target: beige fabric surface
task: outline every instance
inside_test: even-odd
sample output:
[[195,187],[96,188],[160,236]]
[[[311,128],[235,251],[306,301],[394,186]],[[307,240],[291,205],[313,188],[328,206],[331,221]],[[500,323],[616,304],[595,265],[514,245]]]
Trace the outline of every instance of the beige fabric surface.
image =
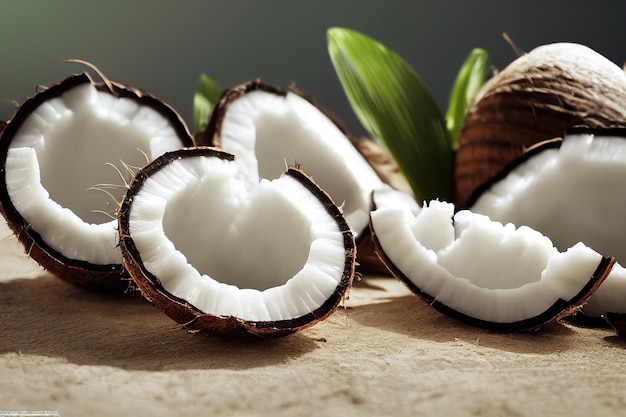
[[295,335],[273,340],[238,340],[188,332],[137,297],[90,293],[44,273],[23,256],[15,240],[0,233],[0,410],[57,410],[61,416],[316,416],[626,416],[626,342],[609,330],[581,328],[562,323],[551,325],[531,334],[500,334],[468,327],[438,313],[414,296],[401,284],[391,278],[367,277],[356,284],[344,305],[329,319]]

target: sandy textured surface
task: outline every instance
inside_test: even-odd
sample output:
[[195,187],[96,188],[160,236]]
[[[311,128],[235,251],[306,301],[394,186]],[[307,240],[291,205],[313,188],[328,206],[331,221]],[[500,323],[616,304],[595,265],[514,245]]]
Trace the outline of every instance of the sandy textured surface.
[[579,328],[566,324],[554,324],[531,334],[496,334],[465,326],[436,312],[408,292],[400,283],[388,278],[367,277],[352,290],[350,300],[328,320],[298,334],[276,340],[229,340],[209,335],[189,333],[136,297],[96,294],[81,290],[43,272],[17,254],[19,249],[11,237],[0,241],[1,278],[0,283],[0,410],[58,410],[61,416],[205,416],[226,415],[249,416],[434,416],[609,416],[626,415],[626,341],[608,330]]

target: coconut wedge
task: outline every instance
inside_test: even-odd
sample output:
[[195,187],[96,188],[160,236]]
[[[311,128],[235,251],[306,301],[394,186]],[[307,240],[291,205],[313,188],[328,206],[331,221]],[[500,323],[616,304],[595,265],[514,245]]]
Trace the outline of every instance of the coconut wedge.
[[498,331],[528,331],[571,314],[587,299],[609,274],[614,261],[579,243],[560,253],[547,237],[528,227],[519,227],[492,221],[486,216],[465,210],[454,213],[454,204],[431,200],[415,213],[410,207],[376,192],[374,198],[376,206],[371,213],[371,229],[383,260],[393,274],[407,285],[412,291],[441,312],[471,325]]
[[257,80],[246,83],[224,92],[213,113],[205,132],[197,137],[197,144],[218,147],[237,156],[235,161],[249,176],[272,179],[281,175],[287,165],[298,163],[342,208],[343,214],[358,240],[360,269],[386,271],[373,252],[368,231],[370,195],[372,190],[390,185],[406,192],[409,188],[394,162],[384,149],[367,139],[356,140],[350,137],[340,125],[319,106],[296,90],[286,91]]
[[97,83],[86,73],[74,75],[55,85],[40,92],[22,104],[2,132],[0,139],[0,210],[29,255],[49,271],[70,282],[90,289],[118,291],[126,289],[129,281],[123,268],[121,254],[117,246],[116,211],[126,189],[125,178],[134,167],[141,167],[164,152],[192,145],[191,136],[179,115],[157,98],[110,81]]
[[[610,133],[595,134],[580,132],[566,135],[564,139],[547,142],[529,151],[492,181],[484,185],[476,194],[474,202],[470,201],[472,211],[489,216],[492,220],[530,226],[548,236],[559,249],[563,250],[580,241],[600,252],[615,257],[618,262],[626,262],[626,223],[623,218],[626,205],[626,152],[626,131],[614,131]],[[608,311],[626,313],[626,270],[617,264],[606,281],[583,308],[586,315],[599,316]]]
[[345,296],[354,276],[355,254],[354,238],[344,218],[329,196],[298,168],[291,168],[274,180],[260,180],[242,167],[231,154],[207,146],[166,153],[138,172],[123,201],[119,215],[120,243],[124,264],[145,297],[168,316],[191,329],[203,329],[215,332],[252,334],[260,336],[278,336],[288,334],[316,323],[331,314]]

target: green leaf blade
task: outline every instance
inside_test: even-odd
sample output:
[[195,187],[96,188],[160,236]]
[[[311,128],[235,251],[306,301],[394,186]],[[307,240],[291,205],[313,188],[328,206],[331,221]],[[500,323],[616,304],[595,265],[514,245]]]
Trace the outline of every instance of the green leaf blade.
[[474,48],[464,62],[458,74],[452,89],[449,100],[448,108],[445,116],[446,124],[451,142],[451,146],[454,151],[458,148],[458,140],[466,115],[474,101],[478,93],[486,81],[487,72],[488,54],[486,50],[479,48]]
[[200,74],[200,86],[198,91],[194,95],[194,122],[195,132],[201,132],[205,129],[213,109],[219,99],[221,92],[219,85],[213,80],[205,74]]
[[443,117],[430,91],[412,68],[395,53],[376,41],[357,32],[341,28],[333,28],[328,31],[328,47],[331,60],[350,103],[358,119],[373,138],[385,144],[411,186],[418,201],[440,198],[452,201],[452,177],[453,155]]

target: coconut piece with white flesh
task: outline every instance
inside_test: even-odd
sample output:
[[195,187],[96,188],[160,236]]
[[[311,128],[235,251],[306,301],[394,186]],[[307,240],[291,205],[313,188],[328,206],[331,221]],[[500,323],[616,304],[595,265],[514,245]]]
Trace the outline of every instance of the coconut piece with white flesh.
[[191,136],[179,115],[157,98],[108,80],[96,83],[86,72],[68,77],[60,83],[39,92],[21,105],[3,131],[0,140],[0,207],[8,225],[22,243],[30,256],[53,274],[76,285],[98,290],[124,291],[130,281],[121,264],[121,254],[117,246],[116,211],[126,189],[126,177],[131,175],[132,167],[141,167],[164,152],[192,145]]
[[[623,240],[626,235],[626,224],[623,211],[626,206],[626,152],[626,131],[613,131],[600,134],[581,132],[568,134],[563,140],[557,140],[535,147],[476,193],[476,202],[471,202],[471,210],[489,216],[492,220],[530,226],[550,237],[561,251],[580,241],[606,255],[614,256],[618,262],[626,262],[626,245]],[[626,272],[622,266],[616,265],[605,282],[593,295],[583,309],[585,315],[598,317],[607,312],[626,312]]]
[[174,320],[192,329],[203,329],[216,332],[253,334],[261,336],[278,336],[288,334],[311,325],[331,314],[345,296],[354,276],[355,254],[354,237],[339,210],[325,192],[298,168],[290,168],[275,180],[259,179],[235,163],[232,155],[209,146],[167,153],[138,172],[125,197],[120,210],[119,224],[121,236],[120,243],[125,265],[145,297]]
[[196,142],[201,145],[215,146],[237,156],[235,162],[251,176],[270,179],[280,177],[286,165],[297,164],[325,190],[341,208],[346,219],[356,237],[359,248],[358,260],[361,270],[387,272],[373,252],[368,231],[370,196],[372,190],[390,185],[405,192],[410,192],[407,183],[386,150],[367,139],[353,139],[330,114],[312,100],[295,90],[286,91],[258,80],[237,86],[224,92],[213,112],[205,132],[196,136]]
[[547,237],[528,227],[519,227],[492,221],[486,216],[465,210],[454,213],[454,204],[437,201],[433,201],[414,212],[411,207],[381,193],[374,192],[375,209],[371,213],[371,229],[382,258],[392,273],[413,291],[439,311],[471,325],[499,331],[520,331],[536,329],[545,324],[571,314],[605,279],[614,261],[579,243],[560,253]]

